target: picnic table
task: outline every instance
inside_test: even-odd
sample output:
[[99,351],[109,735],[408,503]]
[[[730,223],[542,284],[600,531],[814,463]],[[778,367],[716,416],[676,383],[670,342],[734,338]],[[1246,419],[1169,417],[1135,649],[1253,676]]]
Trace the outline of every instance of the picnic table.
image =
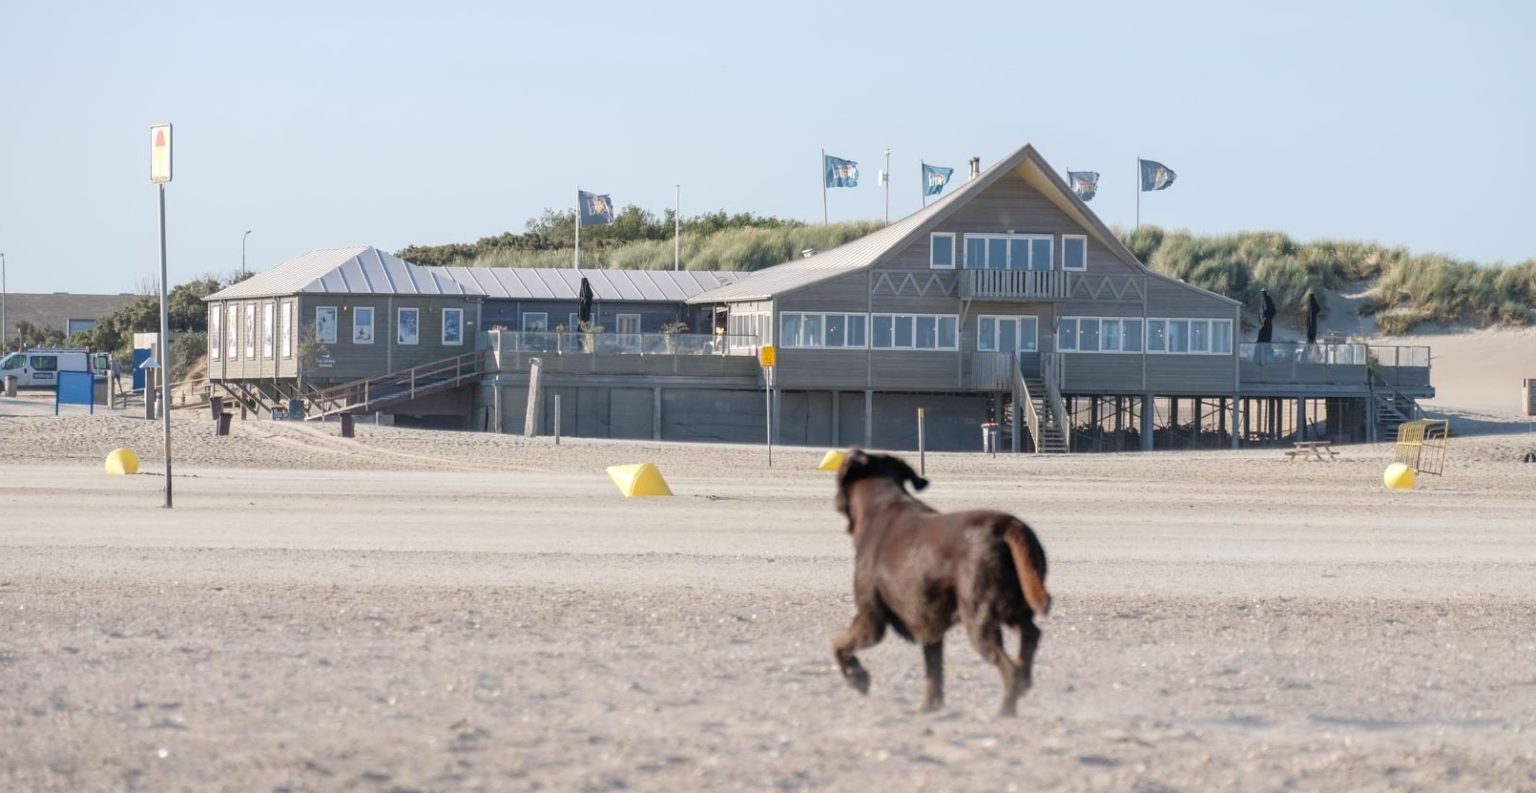
[[1292,450],[1286,450],[1285,455],[1293,461],[1299,457],[1306,460],[1332,461],[1340,454],[1331,448],[1332,441],[1296,441]]

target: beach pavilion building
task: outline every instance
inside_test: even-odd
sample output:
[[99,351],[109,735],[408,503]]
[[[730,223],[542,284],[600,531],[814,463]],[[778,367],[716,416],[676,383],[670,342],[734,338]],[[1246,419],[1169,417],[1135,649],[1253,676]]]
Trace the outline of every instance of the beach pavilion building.
[[[777,443],[915,449],[921,408],[927,449],[979,450],[992,438],[1004,449],[1045,452],[1232,447],[1307,439],[1374,440],[1417,414],[1417,400],[1431,396],[1428,348],[1369,346],[1360,343],[1258,344],[1241,341],[1245,308],[1238,302],[1150,270],[1131,253],[1031,146],[1025,146],[930,205],[857,241],[749,274],[585,272],[593,283],[619,283],[604,300],[600,334],[570,333],[578,277],[574,271],[417,267],[369,249],[311,254],[210,297],[239,338],[223,335],[226,358],[209,362],[217,383],[238,394],[263,396],[265,341],[252,347],[243,339],[262,332],[270,303],[283,338],[284,304],[314,325],[330,321],[332,305],[341,326],[325,366],[307,359],[294,372],[310,417],[341,412],[434,416],[440,425],[503,431],[554,427],[556,404],[563,433],[582,436],[761,443],[770,408]],[[391,316],[390,339],[403,339],[401,308],[416,308],[417,334],[445,338],[443,311],[462,309],[463,342],[407,358],[370,356],[365,366],[342,369],[350,298]],[[770,381],[756,357],[766,344],[777,348]],[[221,332],[210,323],[210,352]]]

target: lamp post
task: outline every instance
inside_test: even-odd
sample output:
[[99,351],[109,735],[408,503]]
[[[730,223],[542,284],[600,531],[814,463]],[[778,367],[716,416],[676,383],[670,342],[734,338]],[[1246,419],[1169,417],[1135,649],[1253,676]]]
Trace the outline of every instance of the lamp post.
[[242,257],[241,276],[244,277],[246,272],[246,240],[253,230],[246,230],[242,237]]
[[0,355],[9,352],[7,337],[6,310],[5,306],[8,293],[5,283],[5,254],[0,251]]

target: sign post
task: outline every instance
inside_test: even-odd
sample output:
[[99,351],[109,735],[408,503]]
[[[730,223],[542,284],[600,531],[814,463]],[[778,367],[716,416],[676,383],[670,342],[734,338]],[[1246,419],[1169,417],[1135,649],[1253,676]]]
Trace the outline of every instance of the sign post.
[[768,466],[772,467],[773,439],[773,423],[772,392],[774,369],[776,362],[776,348],[772,345],[763,345],[759,351],[760,364],[763,369],[765,388],[765,430]]
[[151,142],[151,181],[158,187],[159,213],[160,272],[159,280],[160,296],[159,360],[166,362],[160,377],[165,473],[164,508],[173,508],[171,427],[170,416],[170,366],[168,316],[168,293],[166,251],[165,187],[172,179],[172,124],[155,124],[150,128]]

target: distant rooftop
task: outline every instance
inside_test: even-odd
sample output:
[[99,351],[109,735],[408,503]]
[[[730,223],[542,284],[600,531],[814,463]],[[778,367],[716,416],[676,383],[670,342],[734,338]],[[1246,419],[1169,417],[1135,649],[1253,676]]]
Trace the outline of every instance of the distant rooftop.
[[711,289],[734,283],[749,273],[730,271],[682,271],[640,270],[456,267],[432,267],[423,269],[440,271],[456,282],[477,289],[491,299],[526,299],[577,300],[581,277],[588,278],[596,300],[646,302],[680,302]]

